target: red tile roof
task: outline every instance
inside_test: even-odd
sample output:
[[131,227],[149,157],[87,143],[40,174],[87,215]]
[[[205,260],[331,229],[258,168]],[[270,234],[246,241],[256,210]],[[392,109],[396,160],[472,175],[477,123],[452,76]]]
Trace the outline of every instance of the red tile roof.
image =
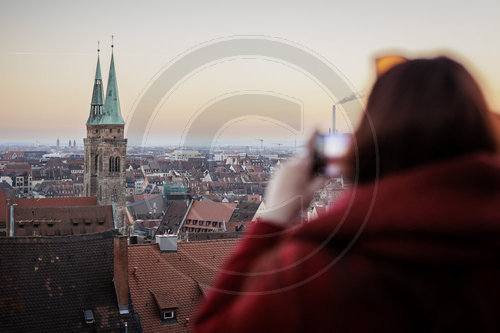
[[[114,223],[113,210],[111,205],[90,207],[89,206],[71,207],[15,207],[14,212],[14,236],[38,236],[69,235],[86,234],[114,230]],[[6,228],[10,231],[10,224]]]
[[[237,239],[197,242],[179,242],[177,252],[173,253],[160,253],[157,244],[135,245],[130,246],[128,251],[129,275],[129,282],[131,297],[135,311],[139,314],[143,332],[189,332],[189,326],[196,308],[201,299],[225,260],[235,247]],[[177,323],[164,325],[161,320],[157,302],[154,295],[157,295],[168,303],[177,305]]]
[[[60,197],[56,198],[19,198],[11,200],[11,204],[16,204],[18,208],[27,207],[66,207],[97,206],[97,197]],[[7,210],[7,200],[9,196],[3,191],[5,190],[0,189],[0,221],[7,221],[9,217],[9,213]]]
[[222,222],[223,218],[228,223],[236,207],[235,203],[209,202],[195,201],[192,206],[186,219],[196,220],[209,221],[218,221]]

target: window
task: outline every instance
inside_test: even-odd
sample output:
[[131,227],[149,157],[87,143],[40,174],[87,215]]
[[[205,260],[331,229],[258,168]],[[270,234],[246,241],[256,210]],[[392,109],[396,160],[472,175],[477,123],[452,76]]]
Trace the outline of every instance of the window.
[[39,226],[39,224],[38,223],[34,223],[33,226],[34,228],[38,228]]
[[191,220],[189,219],[187,219],[186,222],[186,224],[191,224]]
[[98,155],[95,156],[94,167],[94,171],[97,171],[98,169]]
[[109,157],[109,172],[113,172],[114,170],[114,166],[115,160],[114,162],[114,157],[110,156],[112,157]]
[[198,220],[193,220],[192,223],[193,225],[197,225]]
[[120,157],[117,156],[115,159],[115,170],[113,171],[119,172],[120,170]]
[[217,227],[217,223],[215,220],[213,223],[212,221],[212,226],[215,227]]
[[22,229],[24,229],[24,224],[19,224],[19,228]]
[[53,227],[53,223],[48,223],[48,227],[51,228]]
[[168,312],[162,312],[162,318],[163,320],[174,319],[176,314],[175,311],[170,311]]

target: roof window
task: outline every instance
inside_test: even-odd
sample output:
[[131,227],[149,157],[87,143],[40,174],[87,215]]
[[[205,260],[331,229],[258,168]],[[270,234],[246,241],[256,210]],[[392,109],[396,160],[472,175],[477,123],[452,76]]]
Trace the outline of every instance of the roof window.
[[92,310],[88,309],[86,310],[84,310],[84,316],[86,325],[87,324],[93,324],[94,322],[94,316]]

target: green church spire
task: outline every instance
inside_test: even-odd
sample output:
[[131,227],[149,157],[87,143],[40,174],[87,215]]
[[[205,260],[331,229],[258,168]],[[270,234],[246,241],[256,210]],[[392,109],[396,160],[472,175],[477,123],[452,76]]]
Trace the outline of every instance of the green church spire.
[[99,54],[100,50],[98,46],[98,56],[94,83],[90,111],[89,117],[86,124],[89,125],[98,125],[103,112],[103,93],[101,72]]
[[106,95],[103,112],[102,118],[100,119],[99,124],[103,124],[124,125],[125,123],[122,117],[118,93],[115,70],[114,61],[113,48],[114,46],[112,42],[112,53],[109,74],[108,78]]

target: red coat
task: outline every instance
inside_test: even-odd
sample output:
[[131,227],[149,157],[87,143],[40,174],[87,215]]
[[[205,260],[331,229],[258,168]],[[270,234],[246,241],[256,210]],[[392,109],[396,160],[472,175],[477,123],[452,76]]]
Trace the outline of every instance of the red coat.
[[361,186],[347,194],[327,215],[307,224],[285,230],[265,222],[257,223],[251,228],[217,278],[214,287],[199,308],[194,327],[196,332],[409,332],[500,332],[500,158],[489,155],[473,155],[388,176],[378,183]]

